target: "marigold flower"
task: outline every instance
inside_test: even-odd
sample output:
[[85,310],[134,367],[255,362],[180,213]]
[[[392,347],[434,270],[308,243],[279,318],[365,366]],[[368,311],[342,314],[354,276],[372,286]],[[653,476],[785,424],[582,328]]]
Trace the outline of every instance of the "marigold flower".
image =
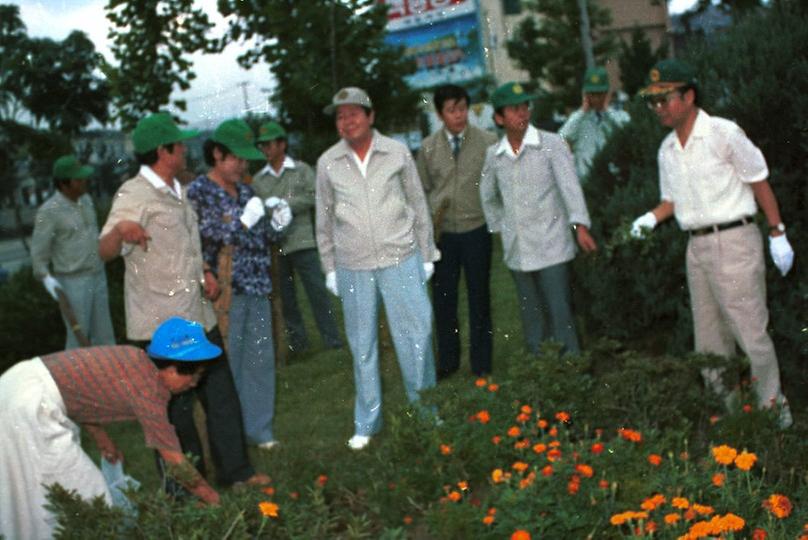
[[522,405],[520,409],[521,413],[527,414],[531,414],[532,413],[532,409],[531,406],[527,405]]
[[494,483],[499,483],[503,481],[504,481],[504,472],[500,469],[498,468],[493,470],[491,474],[491,478]]
[[483,525],[484,524],[489,526],[494,523],[495,519],[495,517],[491,515],[487,515],[482,518]]
[[554,440],[550,442],[548,446],[551,448],[557,448],[561,446],[561,444],[558,440]]
[[514,437],[512,438],[518,437],[521,433],[521,429],[517,426],[513,426],[508,429],[507,434],[510,437]]
[[709,420],[712,425],[716,424],[720,419],[720,416],[716,415],[711,415],[713,416],[710,416]]
[[592,478],[594,472],[592,467],[588,465],[584,464],[576,464],[575,469],[579,473],[586,478]]
[[624,524],[628,521],[637,520],[648,519],[648,512],[643,512],[627,511],[611,516],[610,521],[611,524],[617,526]]
[[275,493],[275,488],[271,486],[269,486],[261,489],[262,492],[270,496],[274,495]]
[[631,442],[640,443],[642,442],[642,436],[640,432],[633,430],[625,428],[618,429],[618,433],[622,438]]
[[731,513],[728,513],[717,520],[717,524],[720,531],[714,531],[720,533],[729,532],[737,532],[741,530],[745,527],[745,520],[741,517]]
[[411,516],[407,515],[406,514],[403,518],[403,523],[406,525],[411,525],[413,521],[413,519]]
[[548,477],[552,475],[553,473],[553,467],[550,465],[545,465],[547,466],[543,467],[541,471],[543,476]]
[[753,530],[752,535],[752,540],[766,540],[768,536],[767,532],[763,529],[759,528],[757,528]]
[[681,516],[677,513],[669,513],[665,515],[663,519],[666,524],[671,525],[676,524],[681,518]]
[[497,435],[494,435],[491,440],[494,445],[498,445],[501,441],[501,436]]
[[293,491],[289,493],[289,497],[294,500],[298,500],[299,498],[299,494],[297,491]]
[[523,530],[519,529],[521,530],[517,530],[511,535],[510,540],[531,540],[531,536],[528,531]]
[[522,423],[523,424],[530,420],[530,415],[525,413],[521,413],[517,415],[515,419],[518,423]]
[[714,513],[714,508],[708,505],[703,505],[695,503],[691,505],[691,509],[700,515],[706,515],[704,516],[710,515]]
[[643,510],[652,511],[664,504],[666,501],[665,497],[661,494],[656,494],[651,497],[647,498],[641,503],[641,507]]
[[524,438],[514,443],[514,448],[519,450],[520,449],[524,449],[529,447],[530,445],[530,440],[526,438]]
[[648,521],[645,525],[645,532],[646,534],[650,534],[656,532],[658,529],[656,522],[652,521]]
[[524,489],[530,486],[534,481],[536,476],[535,474],[536,473],[531,471],[527,476],[521,479],[519,483],[519,487],[520,489]]
[[602,489],[608,489],[609,487],[609,483],[607,480],[603,479],[601,479],[598,484],[598,486]]
[[448,498],[453,502],[457,502],[461,500],[462,498],[462,494],[455,490],[453,490],[448,494]]
[[552,437],[557,437],[558,433],[558,431],[556,427],[554,426],[548,431],[548,435],[549,435]]
[[520,473],[525,471],[530,466],[526,463],[521,461],[517,461],[512,464],[512,469],[513,469]]
[[547,428],[548,427],[548,423],[547,421],[543,419],[539,419],[536,426],[543,430]]
[[446,444],[441,444],[440,447],[440,453],[445,456],[452,454],[452,448],[450,445]]
[[567,490],[570,495],[575,495],[579,491],[580,485],[580,477],[576,475],[572,475],[567,485]]
[[322,487],[323,487],[327,484],[328,479],[327,475],[321,474],[323,475],[319,475],[317,479],[317,483]]
[[604,445],[599,442],[595,442],[597,443],[593,443],[590,449],[591,452],[596,455],[602,453],[604,450]]
[[555,448],[553,448],[548,451],[546,455],[548,460],[552,462],[554,462],[560,459],[561,459],[562,453],[559,449]]
[[714,486],[719,487],[723,486],[725,481],[725,475],[722,473],[714,473],[711,480]]
[[734,463],[738,469],[745,471],[749,471],[753,467],[757,460],[756,454],[748,452],[744,450],[735,458]]
[[486,386],[487,382],[485,378],[477,378],[475,381],[475,385],[478,387],[482,387]]
[[568,412],[560,411],[555,414],[556,421],[557,420],[563,423],[569,423],[571,418]]
[[279,506],[275,503],[267,501],[259,502],[258,506],[260,511],[263,516],[268,517],[277,518],[279,515]]
[[779,519],[787,518],[792,512],[792,504],[787,496],[775,493],[770,496],[763,504],[763,507]]
[[671,506],[678,509],[683,510],[688,509],[690,506],[688,499],[681,497],[674,497],[671,501]]
[[658,454],[653,454],[653,453],[648,455],[647,460],[652,466],[658,466],[660,465],[662,461],[662,457]]
[[466,481],[459,481],[458,483],[457,481],[457,486],[460,490],[464,491],[468,490],[468,482]]
[[714,458],[716,462],[722,465],[728,465],[732,464],[734,460],[737,455],[737,451],[733,448],[726,445],[722,445],[720,446],[712,448],[712,453]]
[[487,510],[487,515],[495,515],[497,511],[497,509],[493,507],[492,507]]
[[745,413],[751,413],[752,411],[753,410],[751,405],[749,404],[744,404],[742,408],[742,411]]
[[683,513],[684,517],[687,521],[691,521],[697,517],[698,515],[694,509],[693,508],[689,508]]
[[541,443],[535,443],[537,444],[533,445],[532,449],[535,453],[540,454],[546,451],[547,447],[545,444]]
[[486,410],[482,410],[477,413],[476,413],[475,417],[479,422],[483,424],[487,424],[490,420],[490,415],[488,411]]
[[494,383],[492,383],[488,385],[488,391],[494,393],[492,392],[497,392],[499,388],[499,385]]

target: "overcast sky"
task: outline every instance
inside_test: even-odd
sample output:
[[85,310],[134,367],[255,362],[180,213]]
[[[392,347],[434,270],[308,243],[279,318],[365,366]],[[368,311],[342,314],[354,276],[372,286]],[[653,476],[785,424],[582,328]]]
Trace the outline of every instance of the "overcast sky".
[[[221,119],[243,115],[249,110],[256,112],[267,112],[267,92],[273,83],[266,65],[259,65],[247,71],[238,66],[236,59],[245,48],[237,45],[230,45],[218,56],[197,54],[192,56],[197,77],[188,91],[178,94],[188,102],[188,111],[179,115],[195,127],[213,128]],[[31,37],[49,37],[56,40],[62,40],[74,29],[82,30],[89,36],[99,51],[112,61],[107,36],[110,25],[103,10],[108,0],[0,0],[0,3],[10,3],[19,5],[22,19]],[[215,24],[214,35],[221,35],[228,22],[216,11],[216,0],[196,0],[196,4],[203,8]],[[695,4],[696,0],[670,0],[669,5],[670,13],[680,13]]]

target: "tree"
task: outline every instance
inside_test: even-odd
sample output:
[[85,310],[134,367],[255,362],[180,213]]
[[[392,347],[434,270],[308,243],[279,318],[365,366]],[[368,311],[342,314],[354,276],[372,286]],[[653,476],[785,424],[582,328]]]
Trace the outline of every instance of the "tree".
[[645,85],[648,72],[657,61],[668,57],[667,44],[662,44],[656,51],[652,51],[651,42],[644,31],[636,26],[632,31],[629,43],[621,40],[620,47],[619,64],[623,89],[628,95],[633,96]]
[[[520,69],[526,70],[541,96],[538,114],[540,118],[547,118],[551,112],[562,112],[579,106],[581,101],[580,90],[586,65],[586,61],[581,44],[581,13],[577,2],[566,0],[526,0],[523,5],[534,13],[520,22],[511,38],[506,43],[508,54]],[[598,32],[598,28],[607,27],[611,22],[610,10],[596,6],[596,2],[589,2],[587,6],[595,61],[601,63],[616,50],[616,40],[612,34]]]
[[253,41],[254,47],[240,58],[240,64],[248,68],[262,59],[268,64],[278,83],[270,98],[279,110],[279,121],[295,132],[301,132],[301,158],[312,161],[335,140],[333,121],[321,111],[340,87],[357,86],[364,88],[374,102],[378,127],[382,129],[403,129],[418,125],[417,106],[419,96],[406,85],[404,77],[414,71],[414,64],[402,59],[401,52],[385,43],[386,7],[373,0],[309,0],[302,2],[291,0],[267,0],[259,3],[234,0],[218,0],[219,11],[226,17],[233,16],[227,37],[232,41]]
[[218,40],[209,38],[208,34],[213,26],[208,17],[200,8],[195,8],[193,0],[109,0],[106,7],[107,17],[113,25],[109,35],[113,55],[118,62],[117,66],[107,65],[105,70],[111,84],[113,100],[117,110],[116,116],[125,130],[133,128],[139,118],[170,104],[183,112],[186,108],[185,100],[169,99],[174,89],[187,90],[196,76],[187,55],[199,51],[213,53],[221,51],[221,44]]

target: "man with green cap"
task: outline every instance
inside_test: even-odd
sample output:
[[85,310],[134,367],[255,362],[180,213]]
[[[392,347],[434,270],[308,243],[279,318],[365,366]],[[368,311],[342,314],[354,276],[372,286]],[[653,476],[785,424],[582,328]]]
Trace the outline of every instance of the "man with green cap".
[[593,158],[605,144],[613,131],[617,128],[629,122],[630,118],[627,112],[609,107],[610,97],[610,85],[608,73],[605,67],[593,67],[585,71],[582,92],[582,107],[571,114],[558,132],[570,146],[574,154],[576,170],[580,180],[583,184],[588,178]]
[[[699,89],[693,68],[681,60],[669,59],[658,63],[650,70],[647,86],[640,92],[663,126],[673,129],[662,142],[658,152],[661,204],[633,221],[631,234],[640,239],[659,223],[673,216],[690,237],[686,253],[686,267],[694,326],[696,351],[730,357],[736,353],[736,341],[750,360],[752,378],[760,408],[779,407],[779,426],[788,428],[793,421],[787,401],[781,390],[778,362],[773,343],[767,331],[769,317],[766,304],[765,263],[761,233],[754,219],[760,205],[769,229],[770,252],[776,268],[785,276],[792,266],[794,254],[786,236],[777,201],[768,181],[769,170],[763,155],[735,122],[707,114],[699,105]],[[731,405],[734,397],[723,387],[720,370],[706,369],[702,372],[705,382]]]
[[[56,289],[63,289],[75,315],[77,324],[93,345],[113,345],[115,340],[109,309],[107,280],[103,263],[99,257],[97,247],[98,227],[95,209],[91,198],[87,191],[87,179],[93,172],[93,167],[84,165],[73,155],[65,155],[55,161],[53,167],[54,193],[37,211],[32,239],[31,256],[34,275],[41,280],[54,300],[58,300]],[[67,332],[65,349],[70,349],[83,345],[78,342],[72,326],[63,313],[63,318]]]
[[500,233],[503,241],[505,264],[510,270],[518,291],[524,332],[528,348],[533,353],[539,352],[542,341],[551,338],[561,343],[567,351],[575,353],[580,350],[570,299],[569,263],[576,255],[576,242],[584,252],[596,251],[596,243],[589,233],[590,219],[569,148],[557,134],[539,130],[530,124],[530,102],[536,97],[527,93],[520,83],[510,82],[499,87],[492,96],[495,123],[504,128],[505,135],[498,143],[488,148],[482,173],[480,189],[482,203],[490,232]]
[[[242,182],[247,171],[247,160],[260,160],[264,157],[256,148],[252,129],[244,120],[232,119],[220,123],[203,147],[203,155],[209,171],[195,179],[188,188],[188,197],[198,215],[203,259],[208,271],[219,278],[220,289],[231,292],[225,306],[217,306],[227,317],[225,336],[230,367],[240,400],[247,441],[268,450],[277,444],[273,434],[275,390],[275,365],[271,309],[268,295],[271,291],[269,243],[278,240],[293,219],[288,207],[274,206],[271,217],[265,218],[265,202],[255,195],[251,187]],[[220,272],[220,261],[230,266],[229,281]]]
[[[174,315],[202,323],[208,340],[222,348],[222,342],[211,303],[219,293],[214,273],[204,268],[197,216],[176,176],[185,168],[185,141],[197,135],[195,130],[180,130],[168,113],[154,113],[140,120],[132,135],[136,159],[142,165],[137,175],[123,184],[115,194],[110,212],[99,241],[99,255],[106,261],[122,255],[125,265],[124,297],[128,340],[144,348],[158,325]],[[207,412],[207,427],[217,474],[221,484],[226,485],[244,481],[259,482],[267,480],[264,475],[256,475],[247,457],[240,406],[227,358],[224,352],[195,390]],[[169,408],[169,417],[176,428],[183,450],[200,457],[198,466],[203,472],[202,449],[193,419],[193,394],[188,392],[174,397]]]
[[290,206],[295,218],[280,243],[279,272],[281,281],[279,285],[288,342],[291,349],[296,352],[306,349],[308,342],[305,328],[297,301],[295,286],[295,273],[302,280],[315,320],[326,348],[338,348],[342,346],[330,297],[325,286],[314,234],[315,178],[313,169],[306,163],[291,158],[287,153],[287,133],[277,122],[271,121],[260,126],[257,142],[268,164],[254,176],[252,186],[257,195],[265,199],[273,197],[285,202]]

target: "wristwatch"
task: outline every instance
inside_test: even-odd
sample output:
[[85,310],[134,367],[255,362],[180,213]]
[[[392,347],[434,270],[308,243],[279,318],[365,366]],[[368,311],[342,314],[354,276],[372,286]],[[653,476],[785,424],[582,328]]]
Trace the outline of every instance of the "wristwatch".
[[784,233],[786,229],[785,224],[781,222],[776,225],[773,225],[769,227],[770,232],[778,231],[782,233]]

